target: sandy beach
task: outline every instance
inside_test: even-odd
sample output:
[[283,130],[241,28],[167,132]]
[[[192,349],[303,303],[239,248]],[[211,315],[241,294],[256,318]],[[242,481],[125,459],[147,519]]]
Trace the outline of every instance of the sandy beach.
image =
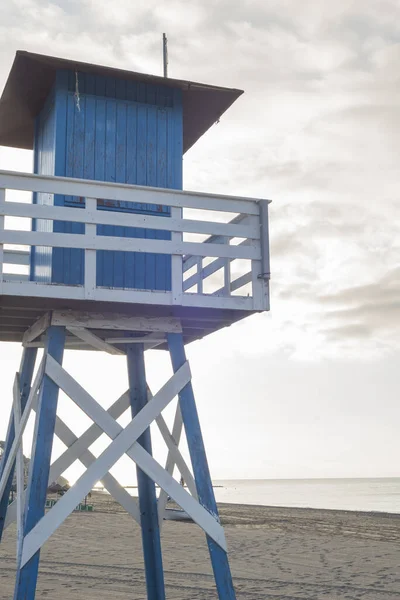
[[[220,512],[225,528],[238,600],[298,600],[349,600],[400,600],[400,515],[220,504]],[[79,600],[146,600],[141,541],[138,528],[131,518],[108,497],[95,492],[92,499],[95,509],[93,513],[73,513],[42,550],[36,599]],[[217,599],[204,534],[192,523],[164,522],[162,539],[167,600],[210,600]],[[0,600],[12,599],[15,558],[15,526],[8,529],[0,546]]]

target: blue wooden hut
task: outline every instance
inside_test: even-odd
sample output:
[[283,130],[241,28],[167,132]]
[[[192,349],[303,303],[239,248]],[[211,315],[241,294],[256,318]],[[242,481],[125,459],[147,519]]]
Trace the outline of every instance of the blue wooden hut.
[[[207,129],[211,126],[242,92],[237,90],[165,78],[24,52],[18,52],[0,103],[0,144],[34,150],[34,172],[38,174],[163,188],[182,189],[182,156]],[[166,291],[171,290],[171,257],[163,254],[147,253],[140,254],[112,251],[98,251],[96,285],[113,288],[130,288]],[[83,250],[63,248],[36,247],[31,254],[31,277],[33,281],[73,285],[83,284]],[[97,200],[99,210],[167,217],[171,214],[168,206],[101,199]],[[154,239],[171,239],[167,231],[106,225],[98,225],[97,235]],[[85,207],[85,200],[81,197],[38,193],[34,195],[34,203],[60,206]],[[83,223],[51,222],[38,219],[34,223],[35,230],[79,234],[84,232]]]

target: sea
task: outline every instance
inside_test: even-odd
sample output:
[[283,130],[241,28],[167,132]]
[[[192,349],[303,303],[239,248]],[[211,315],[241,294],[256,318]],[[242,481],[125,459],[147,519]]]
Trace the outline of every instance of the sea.
[[400,478],[365,478],[361,479],[310,479],[226,480],[214,481],[214,491],[218,502],[286,507],[300,507],[357,511],[395,513],[400,515]]

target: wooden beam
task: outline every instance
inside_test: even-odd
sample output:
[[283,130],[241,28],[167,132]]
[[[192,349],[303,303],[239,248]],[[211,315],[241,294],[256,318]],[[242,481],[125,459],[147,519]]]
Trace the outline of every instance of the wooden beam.
[[[85,462],[85,454],[88,448],[103,434],[103,431],[95,422],[78,438],[73,443],[69,445],[72,440],[72,436],[76,437],[72,432],[67,436],[67,426],[57,417],[55,432],[63,443],[69,447],[58,457],[50,467],[49,480],[49,484],[57,480],[59,476],[77,460],[82,458],[82,462],[85,466],[89,466]],[[129,399],[128,394],[126,391],[107,411],[114,419],[118,419],[129,407]],[[16,520],[16,500],[10,504],[5,521],[5,529]],[[107,487],[108,490],[115,498],[133,517],[136,521],[136,511],[130,504],[125,497],[124,503],[122,502],[123,498],[118,496]],[[32,405],[32,410],[36,411],[37,405],[37,398]]]
[[[157,500],[155,482],[136,464],[138,498],[141,520],[141,532],[146,582],[147,596],[149,600],[165,600],[165,589],[161,549],[160,530],[158,521]],[[129,387],[129,391],[132,419],[139,417],[143,409],[147,407],[147,388],[143,344],[132,344],[127,347],[127,364]],[[150,426],[148,426],[137,439],[137,445],[141,446],[148,454],[152,455],[152,450]]]
[[193,476],[188,467],[182,455],[174,438],[171,434],[165,421],[161,414],[156,419],[157,425],[175,464],[178,468],[185,481],[190,492],[194,498],[198,499],[197,492]]
[[[24,484],[24,470],[23,447],[23,438],[21,438],[17,453],[16,464],[17,510],[17,565],[22,551],[23,535],[23,526],[24,504],[23,500]],[[19,427],[21,419],[21,395],[19,374],[17,373],[14,380],[13,393],[13,405],[14,423],[15,429]]]
[[[85,211],[79,208],[31,204],[16,202],[7,202],[5,211],[8,216],[64,221],[96,226],[96,224],[169,231],[176,232],[211,235],[259,239],[260,235],[258,224],[237,224],[245,219],[239,221],[235,219],[227,223],[214,221],[205,221],[197,219],[188,219],[169,217],[168,220],[147,214],[140,214],[121,212],[100,211],[95,208],[89,208],[87,202]],[[20,255],[10,251],[5,251],[5,263],[29,265],[29,251],[19,251]],[[242,216],[246,218],[247,214]]]
[[107,448],[58,502],[53,508],[25,538],[22,562],[22,567],[36,553],[47,539],[61,524],[79,502],[95,484],[115,463],[128,450],[128,456],[132,454],[132,445],[148,427],[155,418],[190,380],[190,370],[187,363],[178,371],[144,407],[124,430],[59,364],[47,356],[46,374],[62,390],[114,440]]
[[[203,439],[195,401],[192,384],[191,382],[179,393],[179,399],[189,452],[198,492],[200,502],[219,522],[218,510],[207,461]],[[217,543],[211,536],[207,536],[207,540],[219,598],[226,600],[235,600],[235,596],[226,548]],[[168,334],[168,343],[173,369],[175,373],[186,361],[184,342],[181,334]]]
[[40,318],[27,330],[23,336],[22,343],[24,346],[28,343],[32,342],[46,331],[50,325],[51,319],[51,312],[47,312]]
[[68,326],[67,330],[75,336],[98,350],[104,351],[110,354],[115,355],[123,355],[126,353],[119,349],[108,343],[87,329],[83,327],[78,327]]
[[143,343],[145,344],[150,343],[161,343],[167,340],[166,339],[165,335],[162,335],[155,331],[154,333],[139,337],[115,337],[105,338],[105,342],[112,344],[122,344]]
[[209,194],[201,192],[189,192],[180,190],[104,182],[62,177],[0,171],[0,188],[20,190],[72,196],[79,196],[146,204],[151,204],[209,210],[258,215],[258,198],[236,197],[218,194]]
[[208,257],[218,257],[234,259],[260,259],[260,244],[258,240],[248,240],[247,244],[230,245],[226,244],[183,241],[151,239],[147,238],[128,238],[113,236],[91,236],[84,234],[64,233],[61,237],[58,233],[47,232],[9,230],[4,230],[2,236],[4,243],[8,244],[36,246],[47,246],[55,248],[88,249],[94,250],[136,252],[143,253],[158,253],[170,255],[190,255]]
[[21,440],[31,411],[32,405],[42,380],[43,375],[44,359],[43,359],[35,378],[34,382],[31,388],[25,408],[20,420],[19,427],[16,428],[14,440],[6,463],[2,472],[2,476],[0,482],[0,497],[1,499],[7,482],[7,480],[13,466]]
[[[82,456],[86,449],[90,447],[103,433],[103,429],[96,424],[98,423],[93,423],[85,432],[58,457],[51,466],[50,473],[53,481],[59,477],[67,468]],[[128,392],[125,392],[106,412],[116,421],[129,407],[129,399]]]
[[125,314],[115,313],[95,313],[79,311],[54,311],[52,315],[52,325],[65,325],[67,328],[72,327],[83,327],[89,329],[103,329],[119,331],[158,332],[166,333],[182,331],[180,320],[174,317],[147,317],[143,316],[137,317],[133,317]]
[[[6,190],[0,186],[0,234],[2,239],[4,234],[5,216],[4,217],[5,210],[5,204]],[[4,265],[4,246],[3,239],[0,243],[0,294],[4,293],[3,292]]]

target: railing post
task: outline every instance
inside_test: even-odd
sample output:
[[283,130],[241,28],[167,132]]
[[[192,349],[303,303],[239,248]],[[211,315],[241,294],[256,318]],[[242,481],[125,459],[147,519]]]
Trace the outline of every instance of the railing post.
[[269,241],[268,212],[269,200],[260,200],[259,202],[260,244],[260,260],[252,260],[252,281],[253,303],[255,310],[269,310],[269,290],[270,268]]
[[[183,286],[183,255],[173,254],[171,256],[171,280],[172,302],[173,304],[178,305],[182,304]],[[182,208],[171,207],[171,217],[175,219],[182,219]],[[174,242],[181,242],[183,237],[181,232],[171,232],[171,240]]]
[[[225,259],[224,266],[224,290],[223,295],[227,297],[231,296],[231,261],[228,257],[228,259]],[[225,243],[229,245],[230,238],[229,237],[225,237],[224,239]]]
[[203,279],[202,275],[203,261],[203,257],[198,257],[197,260],[197,274],[198,278],[197,285],[197,293],[202,295],[203,291]]
[[[94,299],[96,284],[96,250],[85,248],[84,253],[84,291],[85,299]],[[89,237],[95,239],[97,231],[97,226],[98,225],[86,222],[85,227],[85,238],[88,239]],[[97,200],[94,198],[85,198],[85,209],[89,214],[97,209]]]
[[5,208],[5,195],[6,191],[4,188],[0,188],[0,294],[2,294],[3,283],[4,261],[4,247],[2,233],[3,235],[4,228],[5,216],[4,218]]

